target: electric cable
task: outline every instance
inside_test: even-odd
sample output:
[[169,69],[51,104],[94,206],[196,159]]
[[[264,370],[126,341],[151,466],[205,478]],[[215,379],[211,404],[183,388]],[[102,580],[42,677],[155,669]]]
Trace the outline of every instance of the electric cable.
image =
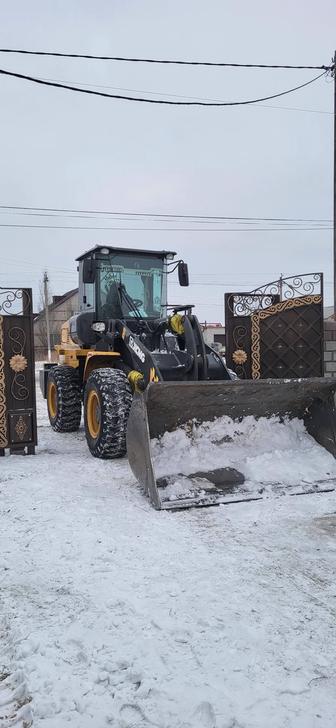
[[9,49],[1,48],[0,53],[17,54],[40,56],[84,59],[134,63],[162,64],[177,65],[217,67],[244,68],[269,69],[312,70],[331,70],[333,65],[310,65],[268,64],[234,63],[206,61],[174,60],[165,59],[143,58],[101,55],[70,53],[50,51],[38,51],[22,49]]
[[[78,86],[84,86],[90,88],[99,88],[108,89],[114,91],[124,91],[136,94],[143,94],[151,96],[161,96],[191,100],[208,101],[218,101],[221,99],[198,97],[200,96],[191,96],[184,94],[165,93],[154,91],[142,90],[124,87],[117,87],[104,84],[96,84],[79,81],[67,80],[66,83]],[[306,113],[313,113],[325,115],[334,115],[334,112],[325,110],[283,106],[278,105],[263,104],[261,103],[257,106],[270,109],[292,111]],[[43,77],[43,80],[49,81],[53,81],[58,83],[62,83],[62,80],[57,78],[49,78]]]
[[[79,219],[88,221],[99,220],[103,220],[123,222],[142,222],[142,219],[135,218],[130,218],[123,216],[93,215],[81,214],[53,213],[31,212],[13,212],[0,209],[0,215],[20,217],[56,219],[57,220],[74,220]],[[203,225],[231,224],[231,220],[205,219],[191,219],[192,224]],[[172,217],[171,218],[159,217],[153,218],[149,215],[145,222],[168,225],[172,223],[176,224],[179,219]],[[250,226],[254,229],[258,229],[258,225],[262,221],[246,220],[242,220],[238,218],[233,222],[243,226]],[[318,227],[333,222],[330,220],[310,220],[310,222]],[[288,222],[279,220],[273,223],[280,227],[288,224]],[[294,221],[293,224],[298,227],[303,223]]]
[[0,223],[1,228],[57,230],[109,230],[122,231],[141,232],[143,231],[148,232],[152,231],[164,233],[169,232],[210,232],[214,233],[223,232],[237,232],[241,233],[250,232],[266,232],[275,231],[279,232],[288,231],[310,231],[333,230],[332,226],[298,227],[277,227],[273,228],[269,227],[261,228],[204,228],[191,228],[181,227],[177,228],[137,227],[100,226],[44,225],[5,223]]
[[196,107],[225,107],[240,106],[254,104],[284,96],[301,89],[315,82],[327,74],[327,70],[306,82],[290,89],[274,94],[254,99],[240,101],[218,102],[190,101],[174,101],[166,99],[151,99],[144,97],[137,97],[119,94],[111,94],[86,88],[82,88],[67,84],[48,81],[36,77],[0,69],[0,74],[6,76],[28,81],[37,84],[49,87],[58,88],[84,94],[119,100],[160,105]]
[[128,212],[100,210],[90,210],[70,208],[44,207],[38,207],[0,204],[0,210],[8,210],[15,211],[19,210],[43,212],[53,212],[78,213],[88,215],[107,215],[111,216],[136,217],[170,218],[192,220],[201,220],[208,221],[212,220],[225,221],[237,221],[276,222],[286,222],[290,223],[294,222],[329,223],[333,222],[331,218],[301,218],[271,217],[228,216],[216,215],[198,215],[174,213]]

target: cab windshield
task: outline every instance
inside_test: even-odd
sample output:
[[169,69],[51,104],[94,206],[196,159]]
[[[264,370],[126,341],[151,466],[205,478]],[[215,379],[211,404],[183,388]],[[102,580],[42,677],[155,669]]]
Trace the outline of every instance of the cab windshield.
[[162,316],[162,308],[166,302],[166,297],[164,267],[164,260],[153,256],[122,255],[118,253],[109,255],[98,261],[98,317],[103,319],[132,317],[137,318],[158,318]]

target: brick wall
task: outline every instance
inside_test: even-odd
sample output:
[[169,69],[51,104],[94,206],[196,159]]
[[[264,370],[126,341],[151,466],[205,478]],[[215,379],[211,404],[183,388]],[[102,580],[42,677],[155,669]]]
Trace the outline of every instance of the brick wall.
[[324,320],[324,350],[325,376],[329,378],[336,377],[336,321],[330,319]]

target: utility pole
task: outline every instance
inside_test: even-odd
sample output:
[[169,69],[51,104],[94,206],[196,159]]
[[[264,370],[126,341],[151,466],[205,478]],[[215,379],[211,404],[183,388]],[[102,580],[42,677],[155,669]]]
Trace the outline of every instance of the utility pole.
[[48,352],[48,362],[51,362],[51,351],[50,332],[49,309],[49,299],[48,286],[49,280],[47,271],[45,271],[43,280],[44,284],[44,303],[46,323],[47,342]]
[[334,54],[333,64],[333,68],[332,72],[334,81],[334,166],[333,189],[333,250],[334,284],[334,319],[336,322],[336,50]]
[[280,301],[284,300],[283,299],[283,275],[281,272],[279,280],[279,291]]

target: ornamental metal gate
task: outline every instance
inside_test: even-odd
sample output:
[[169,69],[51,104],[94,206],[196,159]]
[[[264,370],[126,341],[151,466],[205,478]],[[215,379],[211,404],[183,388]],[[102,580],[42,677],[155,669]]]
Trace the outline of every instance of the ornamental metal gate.
[[313,273],[279,280],[266,285],[250,293],[242,292],[225,294],[226,358],[226,363],[241,378],[251,379],[268,378],[297,378],[320,377],[324,375],[323,349],[324,342],[323,311],[323,273]]
[[5,448],[9,449],[11,453],[34,454],[37,440],[34,348],[33,343],[33,324],[32,293],[31,289],[23,288],[0,288],[0,456],[5,455]]

